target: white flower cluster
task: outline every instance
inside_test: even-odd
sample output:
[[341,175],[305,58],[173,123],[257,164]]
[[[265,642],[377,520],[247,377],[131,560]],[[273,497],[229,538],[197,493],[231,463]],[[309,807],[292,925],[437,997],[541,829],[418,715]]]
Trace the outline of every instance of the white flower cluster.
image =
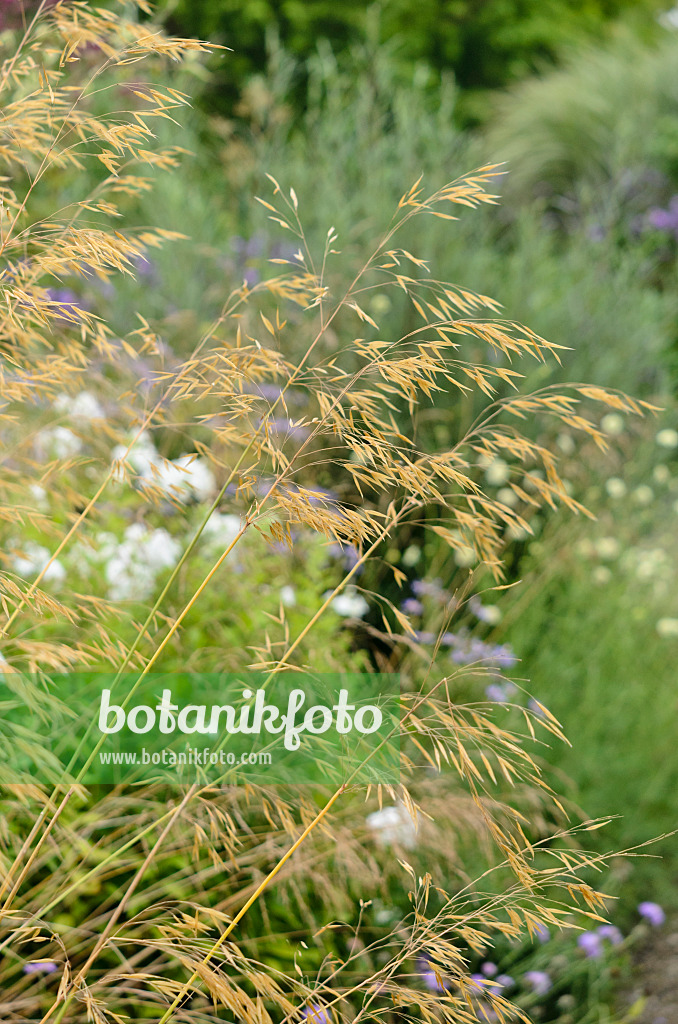
[[[34,542],[27,542],[14,552],[11,559],[12,567],[17,574],[25,578],[38,576],[46,566],[51,556],[48,549]],[[59,560],[55,559],[44,574],[43,581],[59,582],[63,580],[67,572]]]
[[224,550],[233,542],[240,531],[243,524],[239,516],[234,514],[222,513],[214,511],[203,529],[202,538],[208,546]]
[[58,395],[55,399],[53,405],[56,411],[69,415],[71,418],[89,421],[106,418],[102,407],[94,395],[88,391],[83,391],[74,396],[63,394]]
[[[39,431],[36,440],[37,457],[67,459],[78,455],[84,447],[82,438],[67,426],[59,425]],[[53,407],[56,412],[67,415],[71,419],[83,423],[106,418],[103,409],[94,395],[88,391],[83,391],[74,396],[61,394],[54,398]]]
[[378,844],[382,846],[397,845],[407,849],[412,849],[416,846],[417,838],[416,827],[405,806],[400,803],[392,806],[385,807],[367,816],[366,823]]
[[331,606],[336,613],[343,617],[360,618],[369,610],[369,605],[363,596],[357,592],[355,588],[349,586],[331,602]]
[[[194,454],[184,455],[174,460],[166,460],[158,453],[147,432],[142,432],[126,457],[126,446],[120,445],[115,447],[112,454],[113,460],[118,462],[123,460],[133,469],[140,479],[141,486],[156,488],[163,492],[169,497],[182,502],[195,498],[200,501],[206,501],[216,493],[216,484],[214,476],[206,460]],[[119,481],[125,477],[122,468],[118,468],[114,477]]]
[[121,543],[111,534],[101,534],[98,539],[98,549],[95,559],[105,562],[104,574],[109,587],[109,595],[112,600],[143,599],[151,593],[158,573],[175,565],[181,555],[181,544],[163,528],[151,529],[140,523],[135,523],[126,528]]
[[36,452],[39,458],[52,458],[65,459],[74,457],[82,451],[83,445],[82,439],[69,428],[62,426],[57,426],[40,430],[36,438]]

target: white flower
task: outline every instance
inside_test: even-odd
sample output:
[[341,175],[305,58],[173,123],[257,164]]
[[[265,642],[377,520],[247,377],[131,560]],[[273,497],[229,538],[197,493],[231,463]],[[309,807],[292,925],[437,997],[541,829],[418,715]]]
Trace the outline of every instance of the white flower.
[[564,455],[570,455],[574,453],[576,446],[572,436],[566,433],[560,433],[556,439],[556,443]]
[[369,610],[369,606],[365,598],[356,591],[355,588],[347,587],[345,591],[332,600],[331,606],[340,616],[358,618],[363,616]]
[[476,554],[473,548],[464,544],[463,546],[457,549],[454,554],[455,561],[459,567],[471,567],[477,562]]
[[653,478],[657,484],[667,484],[671,478],[671,474],[669,468],[665,465],[661,464],[656,466],[653,471]]
[[650,504],[654,498],[654,493],[648,485],[641,485],[635,489],[632,494],[633,499],[639,504],[646,505]]
[[405,550],[402,556],[402,564],[407,567],[412,567],[417,564],[421,556],[421,548],[416,545],[410,545]]
[[96,419],[106,418],[103,409],[94,395],[88,391],[83,391],[75,396],[61,394],[57,396],[54,402],[54,408],[58,411],[68,414],[72,417],[90,421]]
[[57,426],[40,432],[37,438],[39,447],[47,452],[49,456],[64,459],[72,457],[80,452],[83,446],[82,439],[67,427]]
[[242,523],[240,517],[234,514],[226,514],[214,511],[206,524],[202,535],[208,544],[225,549],[233,542],[242,528]]
[[[15,572],[21,576],[26,577],[38,576],[43,570],[51,557],[48,549],[34,542],[28,542],[20,548],[12,558],[12,564]],[[57,559],[49,566],[42,580],[60,582],[66,577],[66,570],[60,561]]]
[[656,630],[659,636],[666,638],[673,638],[678,637],[678,619],[672,618],[661,618],[656,625]]
[[376,840],[381,846],[387,846],[394,843],[410,850],[416,846],[417,835],[415,825],[403,804],[398,804],[389,807],[385,807],[367,816],[366,823],[373,833]]
[[656,441],[661,447],[670,448],[678,447],[678,431],[671,428],[665,428],[657,433],[656,437]]
[[159,488],[172,498],[184,502],[194,496],[199,500],[205,500],[215,493],[216,487],[214,476],[208,464],[204,459],[191,455],[185,455],[173,461],[162,459],[150,463],[146,470],[142,471],[141,475],[145,484]]
[[505,487],[497,491],[497,499],[503,504],[510,507],[515,507],[519,501],[518,497],[514,491],[511,488]]
[[280,591],[280,600],[284,607],[292,607],[296,605],[296,593],[294,588],[290,585],[284,585]]
[[606,566],[598,566],[593,570],[592,577],[593,582],[598,585],[603,585],[609,582],[612,578],[612,571]]
[[601,428],[607,433],[613,435],[618,435],[623,433],[625,424],[624,418],[618,413],[611,412],[605,415],[601,421]]
[[391,300],[387,294],[383,293],[377,293],[372,299],[370,305],[371,311],[377,316],[387,313],[391,307]]
[[216,482],[212,471],[206,459],[191,455],[185,455],[174,461],[175,465],[186,470],[188,475],[188,485],[194,496],[200,501],[205,501],[216,493]]
[[[149,473],[152,466],[161,462],[160,457],[147,432],[143,430],[126,457],[127,445],[118,445],[113,449],[112,456],[113,461],[125,459],[125,462],[131,466],[135,472],[143,476]],[[125,476],[119,469],[114,475],[115,480],[121,481]]]
[[502,618],[502,613],[499,607],[495,605],[484,605],[482,620],[487,624],[494,625],[498,624]]
[[163,528],[150,530],[142,524],[136,523],[128,527],[125,531],[123,540],[109,557],[105,569],[105,576],[109,586],[109,594],[112,600],[143,599],[151,592],[158,572],[175,565],[181,555],[181,544]]
[[38,484],[31,484],[29,489],[37,504],[43,506],[45,506],[47,494],[45,488]]
[[614,537],[604,537],[598,539],[595,543],[595,550],[599,557],[605,560],[614,559],[619,555],[620,549],[620,542]]
[[605,486],[608,495],[612,498],[618,499],[624,497],[628,491],[625,483],[622,479],[615,477],[607,479]]
[[650,579],[658,574],[666,563],[667,557],[666,552],[662,549],[658,548],[639,552],[639,556],[636,568],[636,575],[641,579]]
[[510,467],[503,459],[494,459],[487,468],[485,474],[487,482],[492,486],[500,486],[506,483],[510,476]]

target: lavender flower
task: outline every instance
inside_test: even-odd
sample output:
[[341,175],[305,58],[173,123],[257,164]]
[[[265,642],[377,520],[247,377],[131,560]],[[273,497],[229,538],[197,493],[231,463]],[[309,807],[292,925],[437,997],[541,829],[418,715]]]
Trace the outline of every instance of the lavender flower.
[[414,580],[411,585],[412,590],[417,597],[429,596],[440,599],[444,596],[441,579],[435,579],[431,581],[421,580]]
[[664,923],[665,919],[665,914],[661,906],[654,902],[646,901],[640,903],[637,909],[641,916],[647,920],[655,927],[658,927]]
[[140,255],[133,257],[133,264],[137,273],[141,279],[149,279],[156,276],[156,269],[154,263],[145,256],[141,254]]
[[498,971],[497,965],[492,962],[485,962],[481,966],[480,970],[482,974],[486,977],[490,978],[494,978]]
[[84,304],[72,290],[67,288],[54,289],[48,288],[47,293],[50,300],[58,309],[57,315],[58,319],[71,323],[76,322],[80,322],[81,318],[78,313],[86,308]]
[[485,690],[485,694],[488,700],[499,703],[506,703],[508,699],[507,693],[504,687],[499,684],[494,684],[494,683],[487,686]]
[[654,208],[649,211],[648,218],[649,225],[657,230],[672,234],[678,241],[678,196],[674,196],[671,200],[667,209],[658,208]]
[[536,922],[534,925],[534,937],[542,944],[543,944],[549,941],[551,937],[550,931],[546,925],[541,922]]
[[547,717],[537,701],[532,698],[530,698],[527,705],[528,709],[534,714],[539,717],[543,719]]
[[415,631],[415,637],[418,642],[422,644],[430,645],[435,643],[436,637],[434,633],[429,631]]
[[510,976],[506,974],[501,974],[503,975],[499,975],[494,979],[497,985],[501,986],[499,991],[513,987],[515,983],[514,979]]
[[[328,546],[328,550],[332,556],[342,561],[346,570],[351,570],[355,568],[360,558],[360,554],[356,546],[352,544],[342,544],[335,542]],[[361,568],[356,575],[362,571],[362,566]]]
[[490,659],[495,666],[502,668],[511,668],[516,664],[518,659],[508,644],[497,645],[490,649]]
[[410,597],[404,600],[401,605],[401,610],[408,615],[418,615],[422,614],[424,610],[423,605],[417,598]]
[[599,934],[595,932],[587,931],[580,934],[577,940],[577,944],[584,952],[587,958],[592,958],[597,959],[603,956],[603,949],[602,940]]
[[249,289],[253,287],[260,281],[261,277],[259,271],[253,267],[249,267],[244,270],[243,276],[243,280]]
[[429,970],[422,973],[421,976],[424,983],[427,988],[432,991],[443,992],[449,987],[449,982],[443,978],[439,978],[433,970]]
[[325,1010],[319,1003],[314,1003],[309,1006],[302,1009],[302,1017],[310,1024],[331,1024],[331,1018],[327,1010]]
[[58,965],[52,961],[28,961],[23,968],[23,973],[29,975],[43,973],[50,974],[56,972],[58,969]]
[[551,989],[552,985],[550,977],[546,972],[536,970],[525,973],[525,980],[530,986],[535,994],[540,995],[545,995]]
[[291,438],[297,440],[305,440],[309,435],[309,428],[302,425],[295,424],[289,418],[283,417],[276,417],[269,421],[269,429],[279,435],[285,435],[286,438]]
[[612,945],[617,946],[623,943],[623,936],[619,928],[613,925],[604,925],[597,928],[598,935],[603,939],[607,939]]

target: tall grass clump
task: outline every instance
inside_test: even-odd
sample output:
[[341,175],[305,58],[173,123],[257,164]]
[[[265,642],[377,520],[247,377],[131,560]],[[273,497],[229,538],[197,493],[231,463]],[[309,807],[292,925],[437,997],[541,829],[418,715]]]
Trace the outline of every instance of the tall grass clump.
[[[174,241],[168,228],[130,227],[129,212],[160,170],[175,174],[181,146],[158,147],[155,124],[174,123],[188,100],[157,69],[163,62],[194,59],[209,48],[202,42],[172,39],[136,16],[142,1],[98,9],[84,2],[40,6],[0,68],[2,185],[0,352],[2,661],[9,690],[43,707],[52,675],[81,665],[143,679],[152,671],[261,669],[268,677],[301,669],[374,672],[381,662],[358,628],[366,613],[380,615],[382,650],[422,639],[394,600],[361,588],[361,571],[402,530],[423,523],[454,552],[470,552],[500,586],[507,530],[530,527],[521,514],[482,486],[487,462],[500,457],[508,467],[507,487],[531,508],[563,506],[582,513],[560,476],[557,455],[521,429],[541,416],[604,448],[606,436],[586,410],[589,405],[640,415],[644,406],[620,393],[581,384],[521,393],[521,365],[558,358],[557,346],[499,313],[489,297],[436,279],[422,258],[399,244],[399,233],[430,217],[453,222],[458,209],[492,203],[497,168],[489,165],[429,192],[419,180],[401,196],[393,218],[353,265],[342,262],[332,226],[319,250],[307,243],[298,196],[273,180],[261,204],[291,248],[274,259],[267,277],[226,290],[220,314],[181,354],[139,310],[136,325],[123,337],[79,297],[83,280],[114,290],[121,275],[148,274],[155,247]],[[402,671],[402,782],[397,787],[307,786],[220,785],[83,787],[79,778],[59,777],[51,789],[4,776],[0,806],[2,1019],[52,1022],[378,1019],[525,1020],[546,994],[528,980],[482,983],[474,969],[495,941],[510,946],[546,927],[577,927],[606,911],[593,874],[603,861],[576,838],[598,824],[569,824],[530,744],[562,736],[557,720],[539,704],[501,721],[477,688],[502,677],[497,665],[481,655],[444,673],[422,652],[418,671]],[[445,446],[427,450],[418,438],[418,412],[448,393],[472,397],[479,410],[470,426]],[[378,296],[398,296],[415,322],[405,333],[381,331]],[[89,168],[90,190],[50,211],[49,199]],[[34,740],[4,727],[1,742],[41,758]],[[440,634],[469,595],[472,578],[446,610]]]

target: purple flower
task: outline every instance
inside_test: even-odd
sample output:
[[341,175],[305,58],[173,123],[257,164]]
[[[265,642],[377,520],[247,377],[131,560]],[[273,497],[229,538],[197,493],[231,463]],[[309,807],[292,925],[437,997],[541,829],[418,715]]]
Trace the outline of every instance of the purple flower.
[[658,208],[654,208],[649,211],[648,218],[649,225],[657,230],[663,231],[672,234],[678,240],[678,196],[674,196],[671,200],[667,209]]
[[435,643],[436,637],[434,633],[429,631],[416,631],[415,636],[416,640],[420,643],[429,645]]
[[536,922],[534,925],[534,937],[542,944],[543,944],[549,941],[551,936],[550,931],[546,925],[541,922]]
[[481,966],[481,971],[484,976],[490,978],[494,978],[498,971],[497,965],[491,962],[484,962]]
[[490,649],[490,660],[497,666],[501,668],[511,668],[516,664],[518,659],[508,644],[498,645]]
[[282,387],[276,384],[263,382],[257,382],[252,384],[251,389],[251,393],[254,393],[265,399],[266,401],[273,402],[280,398],[282,391]]
[[50,974],[56,972],[58,969],[58,965],[52,961],[28,961],[23,968],[23,973],[28,975],[32,974],[45,973]]
[[600,242],[604,240],[606,236],[605,228],[601,224],[597,223],[590,226],[587,232],[589,239],[595,242]]
[[434,971],[427,971],[422,974],[422,979],[427,988],[432,991],[444,992],[448,988],[449,982],[441,978],[439,980]]
[[282,242],[274,242],[270,249],[270,259],[281,259],[290,261],[294,260],[299,247],[290,243]]
[[530,698],[527,705],[528,709],[534,714],[542,719],[546,719],[546,716],[544,712],[537,702],[534,699]]
[[474,984],[477,987],[482,989],[489,988],[488,979],[482,974],[476,974],[471,974],[470,979]]
[[485,694],[488,700],[499,703],[505,703],[508,698],[506,691],[500,684],[493,683],[487,686],[485,690]]
[[439,973],[432,969],[433,967],[432,963],[426,959],[420,959],[417,963],[417,969],[425,985],[429,990],[441,992],[446,990],[449,986],[449,982],[441,977]]
[[606,939],[613,945],[616,946],[622,944],[623,940],[623,936],[618,927],[609,924],[601,926],[597,929],[598,934],[601,938]]
[[530,986],[535,994],[540,995],[544,995],[552,988],[552,983],[549,975],[546,972],[534,970],[536,971],[530,971],[525,974],[525,980]]
[[444,632],[441,638],[441,645],[449,647],[454,646],[457,642],[457,635],[453,633],[449,632]]
[[497,985],[501,986],[499,991],[513,987],[515,983],[514,979],[510,976],[506,974],[501,974],[503,975],[499,975],[494,979]]
[[304,426],[294,424],[289,418],[281,417],[277,417],[269,420],[269,429],[277,434],[298,440],[305,440],[309,435],[309,429]]
[[137,273],[141,279],[149,279],[155,277],[155,264],[145,256],[140,254],[140,255],[133,257],[133,263]]
[[250,288],[254,287],[261,279],[259,271],[253,267],[248,267],[244,270],[243,277],[244,283]]
[[435,579],[431,581],[421,580],[413,580],[411,586],[412,590],[417,597],[426,596],[430,596],[439,599],[443,597],[444,592],[442,587],[442,583],[440,579]]
[[[328,550],[332,556],[342,561],[344,566],[348,570],[353,569],[357,564],[360,558],[360,554],[356,546],[352,544],[341,544],[337,541],[328,546]],[[357,573],[362,572],[362,566]]]
[[57,313],[58,318],[70,323],[79,322],[78,311],[86,309],[84,304],[72,290],[67,288],[62,288],[56,289],[48,288],[47,293],[50,300],[61,312]]
[[587,931],[580,934],[577,940],[577,944],[584,952],[586,957],[597,959],[603,956],[603,949],[602,940],[599,934],[595,932]]
[[331,1019],[329,1013],[320,1004],[314,1003],[309,1006],[302,1009],[302,1017],[311,1024],[331,1024]]
[[423,604],[416,598],[411,597],[404,600],[401,605],[401,610],[408,615],[419,615],[423,613]]
[[657,927],[663,924],[665,920],[665,914],[661,906],[653,902],[646,901],[640,903],[637,909],[641,916],[650,922],[653,926]]
[[241,260],[245,260],[259,257],[263,255],[266,244],[266,238],[261,234],[255,234],[249,239],[245,239],[240,236],[235,236],[230,239],[232,249]]

